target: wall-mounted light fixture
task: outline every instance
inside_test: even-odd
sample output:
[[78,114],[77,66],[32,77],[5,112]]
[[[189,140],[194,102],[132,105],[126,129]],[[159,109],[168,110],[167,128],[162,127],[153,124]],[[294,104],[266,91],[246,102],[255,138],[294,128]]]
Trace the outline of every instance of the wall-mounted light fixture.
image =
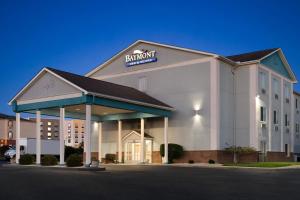
[[199,120],[200,118],[200,105],[198,104],[197,103],[194,107],[194,116],[196,120]]

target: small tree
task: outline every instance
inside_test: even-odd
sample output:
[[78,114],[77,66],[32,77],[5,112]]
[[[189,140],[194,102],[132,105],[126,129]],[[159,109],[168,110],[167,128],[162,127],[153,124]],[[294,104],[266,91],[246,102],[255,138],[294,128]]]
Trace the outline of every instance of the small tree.
[[[180,158],[183,154],[183,147],[181,145],[169,143],[168,146],[168,161],[169,163],[173,163],[173,160],[176,159]],[[161,144],[160,147],[160,154],[163,158],[165,154],[164,149],[164,144]]]
[[225,151],[232,153],[233,153],[234,157],[233,161],[234,163],[238,163],[239,161],[239,156],[241,155],[250,154],[256,152],[256,149],[252,147],[244,147],[236,146],[232,146],[224,149],[226,150]]

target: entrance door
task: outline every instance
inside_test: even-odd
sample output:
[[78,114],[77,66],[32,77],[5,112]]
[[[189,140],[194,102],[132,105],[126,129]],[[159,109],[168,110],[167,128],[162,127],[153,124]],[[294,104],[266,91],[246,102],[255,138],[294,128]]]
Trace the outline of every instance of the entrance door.
[[139,162],[140,160],[140,150],[141,146],[140,142],[127,142],[126,145],[126,150],[127,148],[126,155],[126,161],[131,162]]

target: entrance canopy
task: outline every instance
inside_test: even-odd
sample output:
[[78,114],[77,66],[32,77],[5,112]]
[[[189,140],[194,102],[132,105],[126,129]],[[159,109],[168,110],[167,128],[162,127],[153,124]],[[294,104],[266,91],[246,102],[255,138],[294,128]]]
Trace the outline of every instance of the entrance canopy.
[[99,121],[103,121],[127,119],[157,117],[169,117],[174,109],[170,106],[138,90],[133,88],[112,83],[91,78],[86,77],[71,73],[51,68],[43,68],[9,103],[12,107],[14,112],[21,113],[21,112],[30,113],[35,113],[38,109],[43,115],[54,116],[59,116],[59,108],[65,108],[65,116],[69,118],[80,119],[85,119],[85,105],[92,105],[92,120]]

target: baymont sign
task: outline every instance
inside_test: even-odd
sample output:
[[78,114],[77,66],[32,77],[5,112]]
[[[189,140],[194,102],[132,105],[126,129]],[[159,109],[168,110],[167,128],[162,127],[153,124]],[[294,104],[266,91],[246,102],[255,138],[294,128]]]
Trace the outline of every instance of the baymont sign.
[[155,62],[157,61],[156,55],[156,51],[152,50],[153,51],[143,50],[134,50],[132,54],[128,55],[125,56],[125,62],[127,67],[128,67],[132,66],[146,63]]

